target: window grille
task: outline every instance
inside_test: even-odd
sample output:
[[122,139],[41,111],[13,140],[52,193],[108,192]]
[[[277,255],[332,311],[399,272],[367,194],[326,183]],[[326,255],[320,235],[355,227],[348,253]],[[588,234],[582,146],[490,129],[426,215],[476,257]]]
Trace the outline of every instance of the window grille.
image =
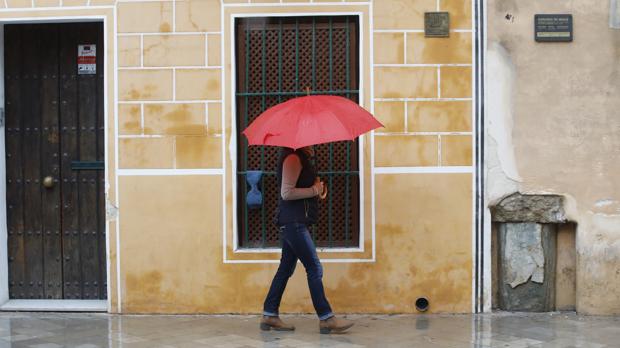
[[[359,25],[357,16],[318,16],[314,17],[295,17],[245,18],[236,20],[236,72],[237,168],[238,236],[239,246],[243,248],[266,248],[279,246],[279,232],[274,222],[274,217],[279,195],[276,173],[279,148],[254,146],[248,147],[247,140],[241,133],[259,114],[270,107],[295,97],[306,95],[306,87],[310,88],[312,94],[341,95],[358,103],[358,76],[359,56],[358,37]],[[319,223],[310,230],[318,247],[357,247],[359,243],[359,177],[358,140],[351,142],[340,142],[316,146],[316,164],[320,177],[327,183],[329,191],[328,199],[319,202]],[[246,202],[247,193],[250,188],[246,180],[246,172],[255,170],[264,172],[258,186],[263,194],[263,204],[260,208],[248,209]]]

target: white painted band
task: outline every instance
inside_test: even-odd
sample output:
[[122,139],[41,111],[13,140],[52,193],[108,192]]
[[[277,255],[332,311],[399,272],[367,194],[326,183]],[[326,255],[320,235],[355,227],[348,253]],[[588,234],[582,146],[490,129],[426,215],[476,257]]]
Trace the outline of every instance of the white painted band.
[[375,167],[374,170],[375,174],[425,174],[429,173],[436,174],[469,173],[474,173],[474,166],[460,166],[432,167],[428,167]]
[[375,98],[374,101],[413,101],[411,102],[420,101],[472,101],[472,98],[408,98],[404,97],[406,98]]
[[399,68],[410,67],[461,67],[472,67],[472,64],[462,64],[458,63],[442,64],[424,64],[420,63],[414,64],[413,63],[409,64],[397,64],[385,63],[381,63],[379,64],[374,64],[374,67],[395,67]]
[[211,66],[203,65],[193,66],[187,65],[185,66],[181,65],[179,66],[151,66],[119,67],[118,70],[123,71],[136,70],[140,71],[145,70],[177,70],[206,69],[221,69],[221,66]]
[[[277,264],[281,261],[279,259],[267,260],[233,260],[227,259],[222,263],[229,264],[269,264],[269,263],[273,264]],[[372,263],[376,262],[374,257],[371,259],[321,259],[321,263]]]
[[[377,29],[372,32],[376,33],[424,33],[424,29]],[[452,32],[465,33],[469,33],[474,32],[470,29],[453,29],[449,31]]]
[[[252,3],[239,3],[223,4],[223,7],[299,7],[304,6],[308,7],[317,6],[361,6],[359,5],[365,6],[370,4],[370,1],[362,2],[364,1],[354,2],[337,2],[308,3]],[[314,14],[306,14],[311,16]]]
[[[244,254],[245,253],[249,254],[258,253],[281,253],[281,248],[250,248],[246,249],[240,248],[235,250],[234,249],[234,253]],[[361,248],[333,248],[317,247],[316,250],[321,253],[360,253],[365,251]]]
[[[114,9],[116,6],[77,6],[75,7],[37,7],[15,8],[1,8],[0,13],[5,12],[34,12],[57,11],[61,11],[86,10],[109,9]],[[43,17],[42,18],[36,17],[31,19],[40,23],[43,22],[39,19],[48,19]],[[2,18],[3,23],[11,19],[6,18]],[[19,23],[29,23],[22,21],[25,19],[19,19]],[[88,16],[78,17],[81,18],[88,18]],[[68,22],[63,20],[62,22]],[[79,19],[75,21],[80,21]]]
[[220,168],[216,168],[214,169],[119,169],[117,172],[119,176],[177,176],[200,175],[224,175],[224,169]]
[[471,135],[474,133],[470,132],[395,132],[389,133],[379,132],[375,132],[375,136],[379,137],[386,136],[422,136],[445,135]]

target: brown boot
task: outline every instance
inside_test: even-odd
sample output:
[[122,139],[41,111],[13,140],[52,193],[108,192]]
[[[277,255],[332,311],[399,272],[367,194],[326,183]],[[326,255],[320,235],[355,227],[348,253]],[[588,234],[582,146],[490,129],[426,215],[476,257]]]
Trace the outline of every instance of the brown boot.
[[353,326],[354,322],[345,319],[335,318],[337,317],[332,317],[325,320],[321,320],[319,324],[320,332],[322,334],[338,333],[342,333]]
[[286,324],[278,317],[268,316],[263,316],[260,322],[260,329],[264,331],[268,331],[272,329],[276,331],[295,331],[295,326]]

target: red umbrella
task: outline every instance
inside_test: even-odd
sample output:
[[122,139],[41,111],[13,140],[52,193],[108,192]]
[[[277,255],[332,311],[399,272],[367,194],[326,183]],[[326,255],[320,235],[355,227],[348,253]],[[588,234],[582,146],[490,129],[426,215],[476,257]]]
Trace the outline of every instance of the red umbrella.
[[383,126],[380,122],[375,119],[371,114],[354,102],[343,97],[323,95],[314,95],[295,98],[275,106],[265,111],[242,132],[248,139],[250,145],[265,145],[287,147],[295,149],[307,146],[337,141],[352,140],[364,133]]

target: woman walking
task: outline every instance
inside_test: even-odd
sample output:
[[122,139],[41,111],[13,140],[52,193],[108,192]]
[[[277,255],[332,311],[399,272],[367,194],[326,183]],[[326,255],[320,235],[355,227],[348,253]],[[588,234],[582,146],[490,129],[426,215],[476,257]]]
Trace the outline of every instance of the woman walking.
[[278,184],[281,190],[276,219],[281,232],[282,253],[279,267],[273,279],[271,286],[264,303],[263,316],[260,323],[261,330],[270,330],[293,331],[294,327],[283,322],[279,317],[279,306],[288,280],[294,272],[298,259],[306,269],[308,285],[314,307],[319,319],[319,329],[322,334],[343,332],[353,326],[353,322],[335,317],[325,295],[322,279],[323,270],[308,228],[318,221],[318,197],[325,198],[327,194],[327,189],[317,176],[317,172],[310,159],[315,155],[312,147],[308,146],[295,151],[289,148],[282,148],[278,164]]

